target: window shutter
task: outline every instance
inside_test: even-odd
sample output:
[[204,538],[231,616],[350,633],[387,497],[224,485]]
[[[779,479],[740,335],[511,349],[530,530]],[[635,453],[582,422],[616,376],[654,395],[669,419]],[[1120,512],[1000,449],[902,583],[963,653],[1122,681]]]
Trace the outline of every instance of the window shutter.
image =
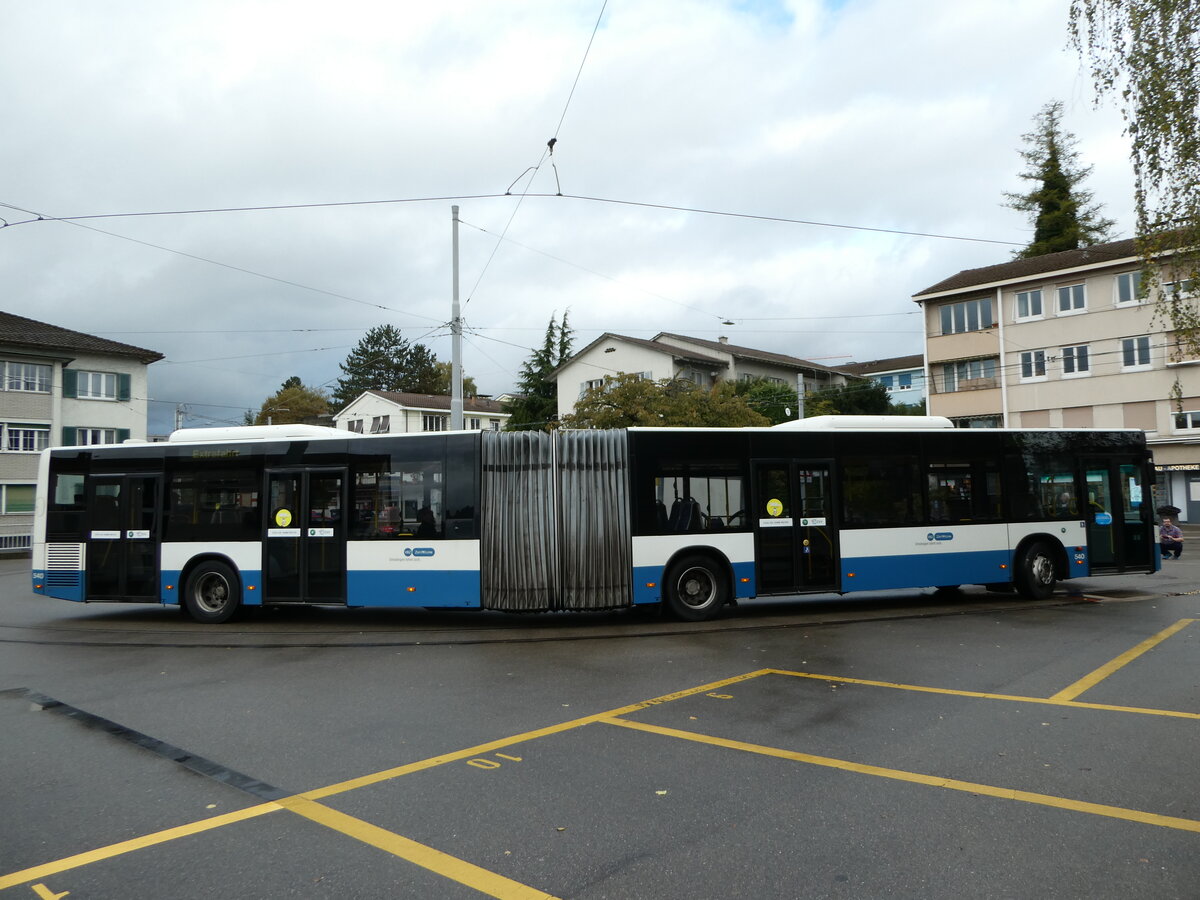
[[78,392],[77,388],[78,372],[75,370],[65,368],[62,370],[63,380],[63,398],[77,398]]
[[74,427],[63,426],[62,431],[62,442],[64,446],[75,446],[77,438],[76,435],[77,429]]
[[[116,442],[119,444],[127,440],[131,437],[131,430],[126,428],[118,428],[116,431]],[[123,376],[121,377],[128,378],[128,376]]]
[[120,401],[128,401],[131,397],[131,375],[127,374],[118,374],[118,395],[117,399]]

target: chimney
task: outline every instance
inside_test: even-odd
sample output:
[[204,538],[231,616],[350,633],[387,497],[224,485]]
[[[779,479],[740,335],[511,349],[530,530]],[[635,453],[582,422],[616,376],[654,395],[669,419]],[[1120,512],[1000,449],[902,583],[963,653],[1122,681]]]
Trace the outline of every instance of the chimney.
[[718,339],[721,344],[728,344],[729,340],[728,336],[721,335]]

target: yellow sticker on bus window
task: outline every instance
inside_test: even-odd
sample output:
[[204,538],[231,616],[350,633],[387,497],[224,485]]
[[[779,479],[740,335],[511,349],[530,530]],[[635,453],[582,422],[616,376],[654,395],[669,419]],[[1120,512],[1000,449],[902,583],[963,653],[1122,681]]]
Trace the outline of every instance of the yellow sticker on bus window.
[[275,522],[280,527],[288,527],[292,521],[292,515],[289,509],[281,508],[275,515]]
[[783,510],[783,505],[781,501],[777,499],[770,499],[766,505],[766,509],[769,515],[773,517],[779,516]]

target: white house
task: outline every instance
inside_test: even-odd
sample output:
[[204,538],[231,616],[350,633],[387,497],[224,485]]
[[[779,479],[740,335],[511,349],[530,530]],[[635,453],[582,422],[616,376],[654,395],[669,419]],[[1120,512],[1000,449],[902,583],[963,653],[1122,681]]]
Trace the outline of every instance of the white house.
[[[450,396],[367,390],[352,401],[333,417],[334,427],[350,431],[369,434],[427,432],[446,431],[449,427],[451,400]],[[463,398],[464,428],[472,430],[501,430],[510,417],[499,402],[484,398]]]
[[0,549],[29,546],[39,450],[52,445],[81,445],[115,443],[131,438],[146,439],[148,403],[147,365],[163,358],[163,354],[0,311]]
[[883,385],[888,390],[890,402],[894,404],[921,404],[927,397],[923,353],[914,355],[843,364],[839,366],[839,371],[871,379]]
[[589,389],[602,386],[605,377],[620,374],[638,374],[649,380],[684,379],[706,387],[723,380],[765,379],[793,387],[800,395],[825,387],[844,384],[848,379],[843,373],[800,358],[730,344],[726,337],[711,341],[662,331],[650,341],[606,332],[550,373],[557,383],[560,418],[573,412],[575,405]]

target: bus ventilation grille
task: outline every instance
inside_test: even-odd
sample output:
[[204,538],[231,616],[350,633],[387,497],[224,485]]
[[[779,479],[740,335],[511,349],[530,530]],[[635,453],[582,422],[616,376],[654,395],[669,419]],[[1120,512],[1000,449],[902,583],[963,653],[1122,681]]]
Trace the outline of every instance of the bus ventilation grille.
[[64,587],[78,586],[82,575],[84,544],[47,544],[47,555],[46,583],[51,586]]

